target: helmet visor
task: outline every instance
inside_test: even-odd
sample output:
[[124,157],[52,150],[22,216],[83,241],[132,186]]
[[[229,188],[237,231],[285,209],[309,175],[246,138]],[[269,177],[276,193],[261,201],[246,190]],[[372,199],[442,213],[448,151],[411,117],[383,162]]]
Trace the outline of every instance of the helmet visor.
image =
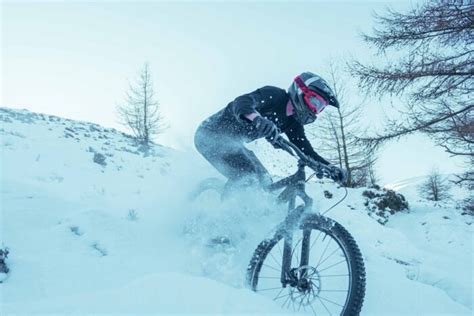
[[308,90],[304,95],[304,99],[306,104],[310,110],[316,114],[318,114],[322,112],[326,107],[328,105],[328,101],[327,101],[321,96],[317,93],[311,90]]

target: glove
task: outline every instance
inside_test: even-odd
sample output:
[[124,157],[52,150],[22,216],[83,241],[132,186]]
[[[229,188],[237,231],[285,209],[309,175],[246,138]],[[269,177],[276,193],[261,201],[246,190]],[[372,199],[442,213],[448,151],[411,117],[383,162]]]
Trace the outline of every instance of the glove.
[[276,149],[282,149],[284,148],[280,145],[279,140],[281,138],[279,129],[277,128],[274,134],[271,136],[266,137],[266,140]]
[[[272,138],[268,138],[267,136],[266,140],[274,147],[272,148],[279,149],[283,149],[283,147],[276,141]],[[276,139],[281,136],[277,136],[279,137],[275,138]]]
[[254,124],[257,138],[268,137],[266,138],[271,138],[275,139],[276,135],[278,135],[278,129],[275,124],[271,121],[261,116],[257,116],[253,121],[252,123]]
[[334,181],[341,184],[345,184],[347,180],[348,176],[347,171],[344,169],[333,165],[329,165],[328,167],[330,172],[329,177]]

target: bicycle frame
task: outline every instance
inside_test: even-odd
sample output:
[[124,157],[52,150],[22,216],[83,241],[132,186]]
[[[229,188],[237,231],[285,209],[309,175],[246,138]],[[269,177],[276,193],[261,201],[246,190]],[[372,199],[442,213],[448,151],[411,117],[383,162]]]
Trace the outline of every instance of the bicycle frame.
[[[301,308],[310,305],[316,316],[316,312],[312,307],[313,301],[318,299],[326,310],[331,313],[321,299],[326,299],[320,296],[320,291],[335,292],[347,292],[346,298],[340,297],[345,301],[344,305],[329,301],[342,308],[341,315],[359,315],[362,306],[365,290],[365,270],[361,253],[352,236],[338,223],[323,215],[344,200],[347,195],[347,189],[343,198],[321,214],[317,212],[305,212],[312,207],[313,201],[305,192],[305,185],[306,181],[305,167],[312,169],[318,179],[326,177],[342,184],[342,174],[336,174],[333,167],[314,160],[306,155],[295,145],[279,136],[274,143],[293,156],[298,159],[298,171],[292,175],[274,183],[267,187],[268,191],[282,190],[278,196],[278,203],[288,203],[288,213],[285,219],[273,233],[271,238],[264,239],[257,247],[247,269],[247,277],[248,285],[256,292],[272,290],[276,293],[281,288],[275,284],[267,288],[268,282],[280,283],[282,288],[274,298],[274,300],[286,297],[282,307],[293,302],[293,307]],[[331,285],[346,281],[336,281],[328,283],[328,289],[322,290],[322,281],[320,273],[345,261],[348,271],[324,276],[339,277],[347,277],[348,283],[347,291],[334,289]],[[322,233],[322,242],[328,236],[336,242],[345,260],[337,258],[335,263],[318,270],[319,265],[333,255],[337,249],[330,254],[323,260],[324,254],[328,248],[330,239],[326,245],[320,257],[318,254],[321,249],[315,245]],[[268,269],[280,271],[280,269],[265,264],[265,260],[270,256],[276,261],[275,256],[271,253],[277,246],[281,253],[280,241],[284,241],[280,276],[273,274],[267,274]],[[314,267],[310,259],[310,253],[317,250],[315,256],[320,258]],[[301,254],[301,259],[296,256],[296,262],[292,262],[293,255],[297,252]],[[259,278],[266,280],[264,288],[260,288]],[[296,205],[296,197],[300,197],[304,204]],[[317,236],[312,243],[311,235],[314,230]],[[287,288],[287,294],[280,296],[284,288]],[[262,270],[262,266],[268,266],[267,270]]]
[[[298,171],[294,174],[288,177],[278,181],[269,186],[269,190],[273,191],[284,188],[278,197],[278,202],[283,203],[288,203],[288,214],[284,222],[286,226],[281,230],[284,235],[284,241],[282,265],[281,281],[284,288],[289,284],[293,286],[297,286],[298,280],[290,273],[291,269],[292,248],[293,240],[293,230],[298,224],[300,219],[305,211],[311,208],[314,200],[306,194],[305,189],[306,175],[304,169],[306,165],[304,161],[298,160]],[[300,278],[305,274],[305,267],[308,266],[310,241],[310,231],[303,231],[302,249],[300,267]],[[297,196],[301,198],[304,204],[295,208]]]

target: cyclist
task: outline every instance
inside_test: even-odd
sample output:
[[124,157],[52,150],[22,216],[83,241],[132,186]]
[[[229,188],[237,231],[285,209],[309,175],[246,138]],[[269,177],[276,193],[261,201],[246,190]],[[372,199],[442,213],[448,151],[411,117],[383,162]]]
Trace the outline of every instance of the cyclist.
[[228,179],[227,185],[236,183],[243,179],[248,183],[257,181],[263,188],[273,182],[268,172],[252,151],[246,148],[244,144],[260,138],[265,138],[277,149],[279,145],[275,142],[280,133],[285,133],[290,141],[301,149],[304,153],[320,163],[330,166],[335,181],[344,182],[347,174],[345,170],[333,165],[316,153],[305,134],[304,125],[314,122],[319,114],[329,105],[339,108],[339,104],[334,93],[324,79],[317,75],[310,72],[304,72],[294,79],[287,92],[280,88],[272,86],[266,86],[238,97],[224,108],[207,119],[199,126],[195,134],[195,145],[198,151],[223,175]]

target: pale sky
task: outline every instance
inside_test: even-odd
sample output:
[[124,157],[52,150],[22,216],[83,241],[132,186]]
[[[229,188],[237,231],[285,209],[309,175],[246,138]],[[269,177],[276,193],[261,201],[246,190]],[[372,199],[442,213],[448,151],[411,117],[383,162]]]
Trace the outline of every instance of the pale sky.
[[[372,51],[361,41],[360,32],[370,32],[373,26],[372,12],[381,12],[389,4],[398,10],[411,7],[411,2],[323,1],[300,2],[292,1],[235,1],[231,3],[220,1],[141,2],[109,1],[2,1],[1,14],[1,106],[26,109],[73,119],[95,122],[108,127],[123,129],[117,122],[115,105],[123,100],[129,81],[134,79],[145,61],[149,62],[156,92],[169,128],[156,139],[160,143],[183,150],[193,150],[193,133],[200,122],[240,95],[265,85],[274,85],[286,89],[295,75],[307,70],[321,74],[330,57],[352,57],[370,61]],[[378,165],[380,175],[387,182],[423,175],[435,165],[443,172],[458,171],[459,164],[425,138],[416,136],[388,144],[381,155]],[[379,125],[382,119],[381,101],[368,99],[363,110],[370,124]],[[357,101],[362,99],[355,90],[354,97]],[[317,150],[317,139],[312,142]]]

